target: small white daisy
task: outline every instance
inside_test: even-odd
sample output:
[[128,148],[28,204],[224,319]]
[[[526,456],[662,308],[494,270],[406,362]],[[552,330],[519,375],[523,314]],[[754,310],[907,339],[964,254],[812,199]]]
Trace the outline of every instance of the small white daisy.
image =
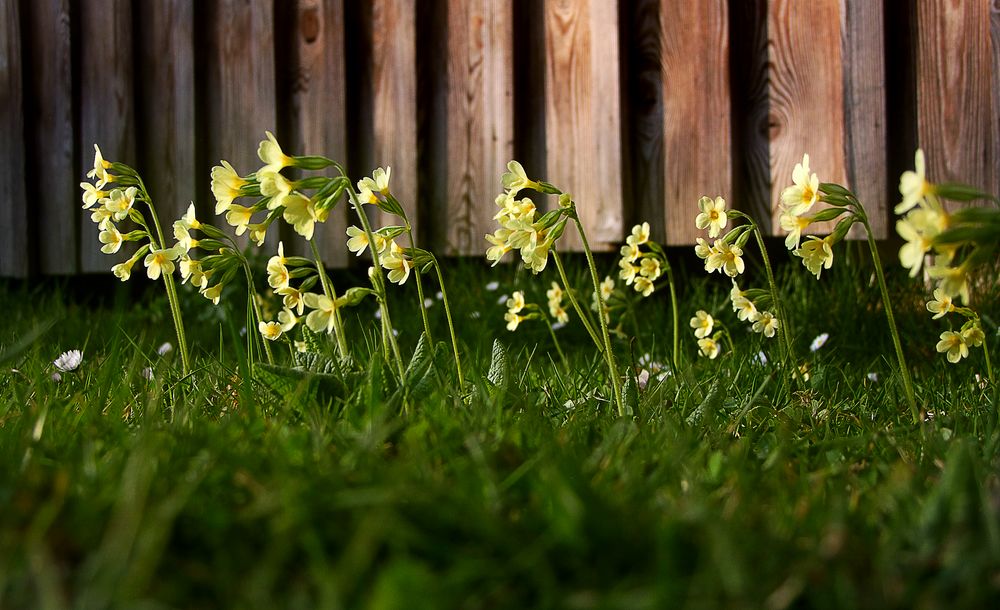
[[62,372],[70,372],[76,370],[80,365],[82,361],[82,352],[79,350],[70,350],[60,355],[53,363],[56,368]]
[[818,350],[823,347],[829,338],[829,334],[824,332],[819,335],[815,337],[810,346],[810,350],[813,352],[819,351]]

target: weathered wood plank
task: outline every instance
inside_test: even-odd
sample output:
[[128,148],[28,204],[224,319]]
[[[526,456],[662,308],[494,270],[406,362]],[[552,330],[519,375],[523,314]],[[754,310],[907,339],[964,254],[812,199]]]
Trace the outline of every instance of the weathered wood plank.
[[[273,2],[266,0],[214,0],[198,3],[199,18],[207,21],[204,64],[204,80],[198,84],[204,107],[199,109],[199,124],[205,141],[207,164],[216,165],[222,159],[229,161],[243,176],[260,168],[262,164],[256,153],[266,130],[274,131],[276,127],[275,68],[274,55]],[[268,233],[268,242],[277,240],[278,228],[273,225]],[[211,205],[206,205],[200,212],[206,215],[214,213]],[[201,168],[201,177],[207,187],[208,170]]]
[[[288,70],[291,74],[287,92],[290,96],[287,117],[278,117],[288,123],[281,136],[287,139],[288,149],[296,154],[313,154],[327,156],[342,163],[346,162],[346,133],[344,41],[344,24],[343,3],[336,0],[297,0],[286,7],[291,13],[287,25],[288,36],[279,37],[279,43],[291,45]],[[325,266],[344,267],[347,260],[346,242],[347,206],[342,202],[332,213],[325,224],[317,226],[316,237]],[[304,239],[285,239],[285,252],[291,254],[306,255],[310,250]]]
[[76,179],[79,169],[74,164],[75,127],[73,121],[73,107],[70,11],[69,0],[40,0],[24,4],[27,29],[23,44],[30,45],[30,65],[26,65],[26,98],[32,102],[25,104],[24,115],[28,125],[27,134],[28,158],[33,160],[28,168],[28,181],[46,183],[45,196],[35,201],[37,217],[36,224],[44,230],[44,239],[40,239],[34,251],[38,254],[38,271],[48,274],[74,274],[77,270],[77,251],[78,227],[82,220],[80,210],[80,191]]
[[10,1],[0,4],[0,131],[3,135],[3,142],[0,148],[0,225],[5,234],[0,241],[0,276],[26,276],[29,270],[27,206],[25,187],[21,57],[21,36],[18,3]]
[[707,0],[692,3],[681,0],[662,0],[660,10],[661,19],[664,123],[663,128],[666,233],[668,244],[692,244],[703,233],[693,225],[700,196],[722,196],[731,201],[732,187],[730,149],[731,145],[728,25],[727,6],[725,0]]
[[[79,4],[80,68],[80,179],[85,180],[84,174],[92,167],[95,143],[100,146],[105,159],[132,164],[136,163],[134,90],[133,85],[132,18],[131,3],[126,0],[93,0]],[[101,252],[97,229],[87,214],[80,224],[80,263],[82,272],[108,272],[117,259]]]
[[146,33],[139,41],[142,69],[138,71],[141,106],[137,109],[138,129],[142,135],[138,140],[140,163],[138,168],[155,203],[161,220],[165,227],[184,214],[190,202],[196,198],[195,185],[196,172],[206,170],[195,166],[195,134],[194,23],[193,0],[162,0],[155,2],[142,2],[135,4],[139,19]]
[[[615,248],[623,237],[621,162],[621,128],[618,36],[607,33],[617,33],[618,23],[617,3],[611,0],[546,0],[544,14],[545,28],[546,168],[545,179],[565,189],[573,195],[593,249],[607,250]],[[579,247],[576,231],[568,230],[562,240],[563,248]]]
[[915,84],[917,103],[917,138],[926,155],[928,178],[938,182],[958,181],[972,184],[994,193],[998,192],[998,155],[997,151],[998,119],[994,114],[998,75],[994,69],[995,53],[991,40],[992,12],[991,2],[957,2],[941,0],[929,0],[916,3],[917,33],[915,40],[916,65]]
[[[768,7],[769,64],[772,68],[769,76],[770,156],[772,230],[780,233],[777,210],[781,191],[791,183],[792,170],[806,152],[810,155],[811,170],[819,175],[821,181],[847,184],[844,129],[844,82],[842,69],[840,0],[819,0],[803,3],[792,0],[773,0]],[[815,232],[826,232],[830,226],[816,226]]]
[[446,254],[482,254],[484,235],[495,230],[493,199],[499,191],[498,178],[513,155],[513,48],[512,9],[510,3],[496,0],[447,0],[447,95],[446,108],[447,183],[445,220],[447,224]]
[[[843,29],[841,39],[843,56],[845,139],[848,184],[864,205],[877,238],[886,238],[891,206],[888,199],[889,186],[886,150],[886,114],[885,63],[882,1],[870,0],[842,0]],[[863,228],[856,224],[850,237],[864,238]]]
[[[372,167],[362,168],[364,175],[370,175],[375,166],[391,167],[390,189],[405,209],[414,230],[415,238],[420,240],[418,227],[417,174],[416,23],[416,0],[374,0],[372,4],[371,25],[371,64],[370,81],[372,89]],[[378,222],[383,225],[399,224],[398,219],[380,212]]]

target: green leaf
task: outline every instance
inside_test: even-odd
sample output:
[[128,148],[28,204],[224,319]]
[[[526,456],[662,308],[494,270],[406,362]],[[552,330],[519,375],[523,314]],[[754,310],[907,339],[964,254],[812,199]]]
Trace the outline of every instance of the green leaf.
[[498,387],[504,386],[507,378],[507,350],[503,344],[499,339],[495,339],[493,344],[490,365],[488,370],[487,379],[493,386]]
[[689,415],[685,422],[690,426],[696,427],[711,423],[717,413],[721,407],[727,395],[725,384],[716,379],[706,396],[700,404]]
[[943,183],[934,185],[934,192],[941,197],[956,201],[970,201],[978,199],[983,199],[996,200],[996,198],[970,185],[959,183]]
[[638,411],[638,386],[635,377],[634,371],[630,371],[626,376],[626,380],[621,389],[621,399],[624,406],[624,415],[629,416],[636,414]]

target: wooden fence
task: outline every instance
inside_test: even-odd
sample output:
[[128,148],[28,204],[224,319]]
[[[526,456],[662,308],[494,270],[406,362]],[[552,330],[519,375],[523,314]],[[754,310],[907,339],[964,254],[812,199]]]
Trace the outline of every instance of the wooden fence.
[[[392,165],[393,191],[416,215],[419,240],[439,253],[482,255],[491,226],[500,174],[509,158],[521,158],[527,170],[573,192],[593,241],[602,249],[614,248],[633,221],[650,220],[658,237],[676,245],[693,243],[695,203],[701,194],[719,194],[773,226],[776,197],[805,151],[823,179],[849,183],[866,203],[879,234],[886,237],[899,173],[911,166],[914,147],[924,147],[932,179],[967,181],[997,191],[1000,155],[1000,1],[983,0],[290,0],[0,0],[0,276],[106,272],[114,261],[100,253],[96,229],[80,208],[79,184],[91,163],[93,143],[99,142],[106,156],[138,166],[165,215],[177,216],[195,199],[202,218],[210,216],[209,169],[224,157],[245,173],[258,167],[254,151],[266,128],[274,131],[287,151],[324,154],[343,160],[356,178],[378,165]],[[344,266],[346,215],[337,213],[319,233],[329,263]]]

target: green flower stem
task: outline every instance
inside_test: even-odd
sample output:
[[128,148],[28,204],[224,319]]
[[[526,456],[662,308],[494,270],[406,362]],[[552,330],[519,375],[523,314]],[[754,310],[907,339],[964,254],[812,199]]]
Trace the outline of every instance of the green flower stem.
[[566,293],[574,309],[591,338],[599,350],[603,353],[604,346],[594,330],[588,319],[585,315],[574,295],[574,292],[569,282],[567,277],[559,255],[554,246],[551,251],[563,284],[566,288]]
[[[424,305],[425,299],[421,277],[421,272],[419,268],[414,266],[414,274],[417,288],[419,303],[419,308],[425,333],[430,344],[433,345],[433,341],[426,309]],[[409,220],[404,215],[403,220],[405,224],[406,231],[411,249],[415,249],[416,246]]]
[[566,370],[569,371],[569,364],[567,359],[556,336],[550,319],[542,311],[542,314],[554,345]]
[[995,389],[995,379],[992,367],[991,360],[989,352],[988,343],[988,337],[983,343],[983,348],[984,354],[987,370],[988,381],[990,385],[994,385]]
[[673,327],[672,348],[672,359],[675,375],[679,370],[679,356],[680,352],[679,345],[679,313],[674,279],[671,265],[664,259],[666,272],[667,276],[672,309],[672,323]]
[[[779,321],[778,331],[781,335],[783,346],[782,350],[784,366],[797,381],[800,377],[795,362],[794,349],[791,342],[788,319],[784,312],[779,296],[775,279],[764,239],[757,223],[747,216],[743,216],[749,221],[762,256],[768,281],[772,304]],[[787,376],[783,376],[783,387],[787,389]]]
[[437,276],[442,295],[442,299],[446,315],[455,361],[460,391],[464,386],[464,379],[460,359],[454,325],[442,271],[439,263],[435,258],[433,263]]
[[[189,353],[178,296],[172,275],[164,273],[163,278],[172,315],[178,342],[178,347],[181,355],[183,376],[187,376],[191,370]],[[154,224],[161,249],[165,248],[165,240],[159,220],[150,196],[141,178],[136,172],[136,178],[144,200],[150,211]]]
[[597,316],[601,326],[602,336],[605,347],[605,357],[609,370],[619,416],[624,416],[625,411],[622,401],[620,383],[613,353],[604,309],[606,305],[600,291],[600,281],[598,276],[595,262],[583,226],[574,207],[571,215],[577,227],[587,260],[600,310]]
[[866,229],[869,247],[872,257],[888,322],[890,329],[907,400],[909,405],[914,424],[919,423],[920,417],[909,371],[901,345],[900,339],[894,316],[874,235],[863,207],[859,203],[856,207],[857,216]]
[[259,322],[263,320],[256,297],[256,292],[249,263],[245,258],[242,259],[243,267],[248,287],[248,297],[251,304],[252,315],[251,328],[246,329],[248,333],[253,333],[259,342],[262,344],[268,363],[274,365],[273,355],[268,340],[261,336],[258,327]]
[[[332,282],[328,277],[317,245],[314,237],[309,241],[317,271],[325,296],[336,302],[338,297],[334,286]],[[338,351],[338,354],[342,357],[346,357],[348,353],[343,323],[339,308],[335,303],[334,310],[334,321]]]

